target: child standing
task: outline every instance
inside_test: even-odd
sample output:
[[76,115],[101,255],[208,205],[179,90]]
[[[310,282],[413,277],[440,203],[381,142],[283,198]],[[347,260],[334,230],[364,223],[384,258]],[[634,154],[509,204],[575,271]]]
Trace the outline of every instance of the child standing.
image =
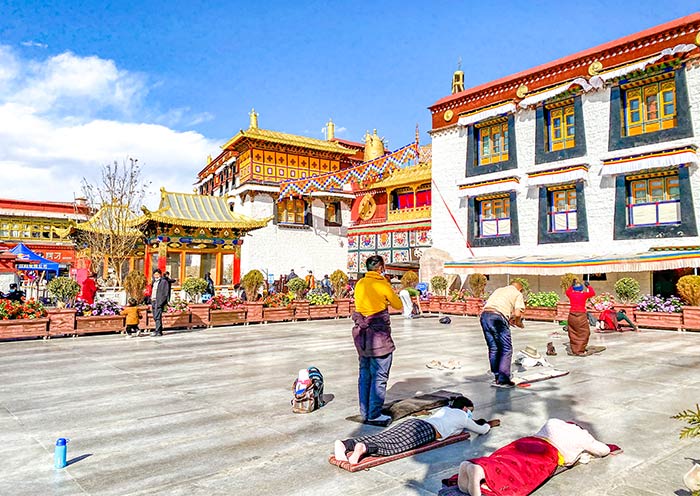
[[138,326],[141,315],[138,307],[136,299],[132,297],[128,301],[128,306],[122,310],[121,315],[126,315],[126,329],[127,337],[133,337],[133,335],[140,336],[141,332]]

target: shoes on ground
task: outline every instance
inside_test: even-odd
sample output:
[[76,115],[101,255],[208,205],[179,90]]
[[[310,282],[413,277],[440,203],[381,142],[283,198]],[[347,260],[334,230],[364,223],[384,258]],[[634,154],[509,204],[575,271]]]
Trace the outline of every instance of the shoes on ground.
[[493,384],[495,387],[504,388],[512,388],[516,386],[516,385],[513,381],[509,380],[510,381],[504,382],[495,381]]
[[555,356],[558,354],[557,353],[554,346],[552,342],[548,342],[547,345],[546,355],[551,356]]
[[388,422],[392,420],[392,416],[382,414],[377,417],[372,419],[368,419],[367,421],[373,423],[381,423]]
[[161,332],[152,332],[151,331],[150,336],[155,337],[159,336],[163,336],[163,333]]
[[428,368],[435,369],[442,368],[443,366],[441,362],[437,360],[431,360],[430,362],[426,363],[426,367]]

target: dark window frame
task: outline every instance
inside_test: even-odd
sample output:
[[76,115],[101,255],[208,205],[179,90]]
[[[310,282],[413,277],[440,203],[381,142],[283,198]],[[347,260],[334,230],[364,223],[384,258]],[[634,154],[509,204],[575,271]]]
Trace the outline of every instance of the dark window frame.
[[585,199],[585,190],[583,181],[578,181],[573,184],[576,191],[577,213],[577,229],[573,231],[549,231],[550,207],[551,209],[550,196],[551,191],[546,185],[539,188],[538,242],[538,244],[584,242],[589,240],[587,221],[587,215]]
[[549,151],[548,127],[548,113],[552,110],[557,109],[547,109],[545,104],[541,105],[536,108],[535,164],[547,163],[562,160],[570,159],[585,156],[587,152],[586,143],[584,114],[582,107],[581,95],[577,95],[573,97],[574,114],[575,144],[573,147],[559,150]]
[[511,232],[508,236],[487,237],[485,238],[478,236],[479,213],[480,209],[478,203],[482,200],[476,199],[479,197],[468,197],[468,204],[467,240],[472,247],[483,247],[512,246],[520,244],[519,237],[519,231],[517,201],[517,194],[514,190],[509,192],[510,208]]
[[[479,145],[478,138],[478,130],[475,124],[467,126],[467,152],[465,177],[475,176],[512,169],[517,169],[517,150],[515,132],[515,121],[514,114],[507,114],[508,134],[508,147],[509,159],[504,161],[486,165],[478,165],[478,149]],[[486,119],[483,123],[489,122]]]

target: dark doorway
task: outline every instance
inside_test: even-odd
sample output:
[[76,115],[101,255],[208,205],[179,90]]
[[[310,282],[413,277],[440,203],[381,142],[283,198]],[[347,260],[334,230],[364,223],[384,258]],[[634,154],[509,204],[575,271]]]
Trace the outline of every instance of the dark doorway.
[[687,268],[677,269],[657,271],[653,272],[653,294],[662,296],[663,297],[668,297],[677,294],[676,285],[680,277],[693,273],[693,269]]

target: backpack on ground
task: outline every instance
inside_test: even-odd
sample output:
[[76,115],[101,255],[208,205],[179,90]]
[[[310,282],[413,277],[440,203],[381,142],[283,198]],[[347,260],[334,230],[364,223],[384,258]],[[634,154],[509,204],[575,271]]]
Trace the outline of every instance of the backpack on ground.
[[321,373],[317,368],[312,366],[306,369],[301,369],[297,378],[294,382],[292,389],[294,396],[291,402],[293,413],[310,413],[324,405],[323,398],[324,381]]

